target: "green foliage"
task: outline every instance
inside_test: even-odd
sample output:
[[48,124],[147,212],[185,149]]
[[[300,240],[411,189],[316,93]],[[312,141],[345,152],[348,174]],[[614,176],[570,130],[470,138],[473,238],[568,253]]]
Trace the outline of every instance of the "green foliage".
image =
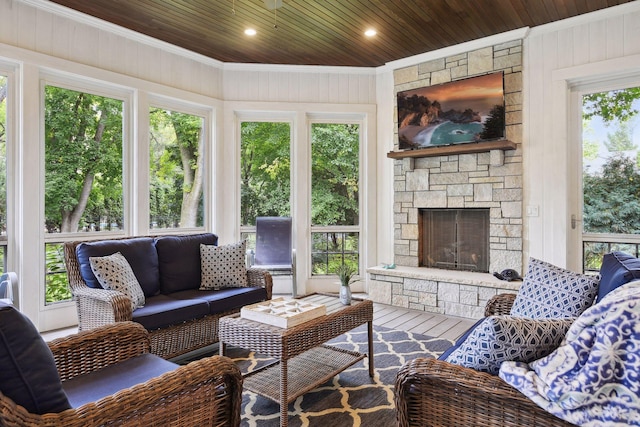
[[255,218],[259,216],[290,216],[290,195],[291,191],[290,180],[290,123],[274,122],[241,122],[241,225],[255,225]]
[[616,121],[625,122],[636,116],[639,112],[632,105],[635,100],[640,99],[640,87],[623,89],[589,94],[583,97],[583,119],[589,119],[596,117],[601,117],[605,123],[610,123]]
[[583,179],[584,207],[584,231],[590,233],[611,233],[634,234],[640,233],[640,174],[636,162],[621,155],[614,155],[605,164],[601,173],[594,175],[584,174]]
[[50,232],[73,232],[88,228],[100,229],[112,223],[121,228],[123,215],[122,190],[122,157],[123,101],[51,86],[46,86],[45,91],[45,205],[46,228]]
[[312,233],[312,275],[319,275],[336,274],[340,266],[347,264],[354,268],[357,272],[359,267],[359,233],[325,232],[317,233]]
[[312,166],[312,195],[311,212],[312,224],[325,226],[334,225],[357,225],[359,221],[359,126],[355,124],[313,124],[311,136]]
[[353,283],[359,280],[355,278],[356,273],[357,275],[358,268],[350,264],[340,264],[336,269],[336,273],[339,279],[342,286],[349,286]]
[[150,114],[150,220],[152,228],[170,228],[202,226],[204,222],[202,178],[202,138],[203,118],[194,115],[155,108],[151,108]]
[[608,141],[605,141],[604,144],[609,152],[619,152],[624,151],[637,150],[638,146],[632,142],[632,134],[633,128],[630,127],[628,121],[622,121],[616,128],[613,133],[608,133],[607,136]]
[[47,244],[45,247],[46,269],[46,290],[45,294],[46,304],[69,300],[73,297],[68,285],[68,281],[66,273],[66,266],[64,261],[63,244]]

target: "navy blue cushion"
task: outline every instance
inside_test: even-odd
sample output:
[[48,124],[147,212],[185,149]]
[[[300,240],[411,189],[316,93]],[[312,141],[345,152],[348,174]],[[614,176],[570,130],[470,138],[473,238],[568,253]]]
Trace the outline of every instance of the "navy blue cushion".
[[448,348],[444,353],[440,355],[439,360],[446,360],[449,355],[454,351],[461,346],[461,345],[478,326],[483,322],[485,318],[481,318],[464,333],[455,343],[455,344]]
[[150,237],[136,237],[138,238],[99,241],[82,243],[77,246],[76,253],[80,268],[80,273],[83,279],[89,287],[96,288],[102,288],[90,267],[89,257],[100,257],[110,255],[119,252],[124,256],[129,263],[146,297],[157,295],[160,291],[160,287],[158,261],[158,257],[154,243],[154,239]]
[[29,319],[10,305],[0,302],[0,391],[15,403],[22,406],[30,413],[40,414],[61,412],[71,407],[63,390],[53,355],[45,342]]
[[173,293],[170,297],[182,300],[188,300],[195,299],[206,300],[209,304],[209,313],[216,314],[241,308],[243,306],[260,302],[266,300],[266,290],[261,287],[249,287],[237,288],[225,288],[217,290],[190,290]]
[[598,292],[597,301],[601,301],[608,293],[620,286],[636,279],[640,279],[640,259],[623,252],[615,251],[604,255],[602,265],[600,271],[600,282]]
[[79,376],[64,382],[64,389],[73,408],[77,408],[87,403],[94,402],[128,388],[145,382],[153,378],[158,377],[167,372],[171,372],[180,366],[152,354],[144,354],[84,375]]
[[165,295],[158,295],[146,299],[145,306],[137,309],[133,312],[133,320],[143,325],[148,330],[154,330],[187,321],[203,317],[209,313],[209,307],[207,301],[202,299],[184,300],[175,299]]
[[162,294],[169,294],[180,291],[199,288],[201,280],[200,244],[211,245],[217,245],[218,238],[215,234],[209,233],[179,236],[163,236],[156,239],[155,243],[159,259],[160,285]]

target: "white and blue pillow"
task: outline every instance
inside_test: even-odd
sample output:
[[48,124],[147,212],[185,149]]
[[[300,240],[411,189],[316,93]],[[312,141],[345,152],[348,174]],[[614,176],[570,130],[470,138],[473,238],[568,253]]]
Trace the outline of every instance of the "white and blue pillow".
[[503,361],[513,361],[530,362],[545,356],[555,350],[561,343],[567,331],[575,319],[571,318],[561,319],[537,319],[519,318],[504,315],[486,317],[480,321],[451,348],[442,356],[440,360],[496,375]]
[[597,295],[600,276],[576,273],[530,257],[527,273],[510,312],[511,316],[537,319],[546,318],[563,318],[578,317],[588,308],[592,305]]
[[115,290],[124,294],[130,299],[131,303],[132,311],[145,305],[146,299],[143,291],[128,261],[119,251],[115,253],[107,256],[97,257],[89,257],[90,265],[92,270],[100,284],[104,289]]

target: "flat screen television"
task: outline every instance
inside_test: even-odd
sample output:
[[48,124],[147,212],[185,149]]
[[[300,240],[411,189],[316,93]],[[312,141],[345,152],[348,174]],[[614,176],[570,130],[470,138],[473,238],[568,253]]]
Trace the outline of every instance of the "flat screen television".
[[502,71],[441,84],[398,92],[397,97],[399,150],[407,150],[446,145],[474,143],[484,141],[505,139],[504,79]]

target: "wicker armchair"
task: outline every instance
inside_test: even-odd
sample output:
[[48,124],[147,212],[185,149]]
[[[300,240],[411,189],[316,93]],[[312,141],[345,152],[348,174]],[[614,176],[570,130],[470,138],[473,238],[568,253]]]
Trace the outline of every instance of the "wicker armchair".
[[[40,426],[90,427],[97,426],[238,426],[240,421],[240,410],[242,386],[242,378],[238,369],[230,359],[218,355],[196,361],[143,383],[90,403],[58,413],[39,415],[30,413],[0,393],[0,425],[9,427]],[[62,381],[116,364],[144,353],[148,353],[150,348],[148,333],[141,325],[133,322],[121,322],[52,341],[48,344],[52,352]]]
[[[410,426],[432,427],[451,426],[512,426],[535,427],[574,426],[543,410],[521,393],[504,382],[499,377],[439,360],[419,358],[405,364],[397,374],[395,386],[395,400],[398,425],[403,427]],[[484,315],[495,315],[508,314],[515,298],[514,294],[501,294],[488,301]]]
[[[83,241],[72,241],[64,243],[64,254],[68,280],[76,305],[80,332],[116,322],[130,321],[133,319],[130,301],[125,295],[117,291],[102,289],[89,288],[81,276],[79,263],[76,253],[76,248]],[[218,322],[221,317],[239,312],[239,309],[205,316],[194,320],[182,322],[171,326],[149,331],[151,343],[151,352],[166,359],[170,359],[213,344],[218,343]],[[273,282],[270,273],[266,270],[250,267],[247,271],[247,286],[266,288],[266,299],[271,299],[272,295]],[[128,239],[133,237],[124,237]]]

